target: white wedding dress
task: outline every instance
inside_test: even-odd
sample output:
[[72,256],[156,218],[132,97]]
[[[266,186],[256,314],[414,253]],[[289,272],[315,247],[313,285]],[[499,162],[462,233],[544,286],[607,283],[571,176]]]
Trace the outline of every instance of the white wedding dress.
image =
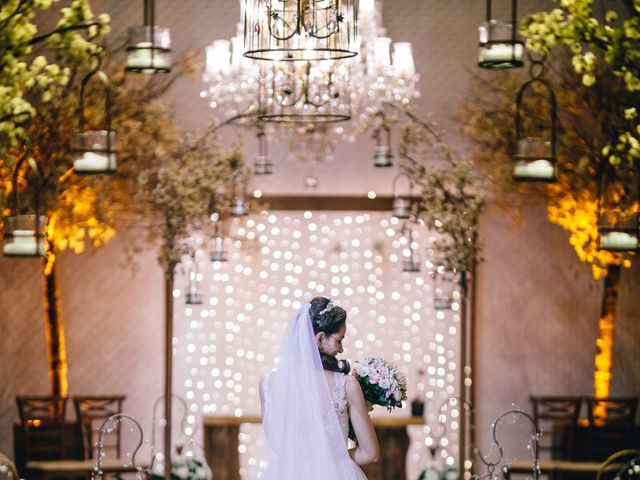
[[266,467],[261,476],[261,480],[366,480],[366,476],[350,456],[347,448],[348,442],[349,416],[345,385],[346,379],[343,373],[333,373],[333,378],[324,371],[309,314],[309,305],[304,305],[293,317],[286,330],[274,371],[264,376],[262,382],[263,414],[263,426],[266,443]]

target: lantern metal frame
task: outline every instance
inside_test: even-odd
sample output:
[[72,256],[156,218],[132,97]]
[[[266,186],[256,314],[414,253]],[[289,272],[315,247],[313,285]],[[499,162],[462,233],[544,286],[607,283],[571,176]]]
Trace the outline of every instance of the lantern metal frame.
[[228,255],[226,250],[224,250],[224,241],[225,239],[223,227],[223,219],[217,214],[212,215],[212,220],[214,223],[213,238],[211,242],[212,248],[209,249],[210,261],[214,263],[221,262],[228,262]]
[[[613,183],[622,184],[622,179],[618,176],[619,171],[609,164],[608,159],[602,159],[598,174],[597,205],[598,249],[614,252],[634,252],[640,250],[640,165],[634,165],[630,174],[635,177],[635,181],[631,183],[635,192],[630,192],[633,198],[625,203],[631,204],[632,208],[628,211],[624,210],[622,205],[617,205],[618,208],[607,208],[604,204],[604,200],[607,195],[606,187]],[[610,218],[620,218],[628,217],[628,222],[611,222]],[[614,175],[619,178],[612,178]]]
[[202,304],[203,296],[202,292],[198,289],[200,281],[198,280],[199,270],[198,263],[196,259],[196,255],[195,249],[190,252],[191,261],[187,269],[187,290],[185,293],[185,303],[188,305],[198,305]]
[[[392,210],[392,216],[401,219],[407,219],[411,217],[413,182],[405,173],[401,172],[394,177],[392,184],[393,199]],[[402,196],[398,193],[397,186],[397,182],[402,177],[406,178],[409,183],[408,196]]]
[[[374,135],[376,142],[374,149],[374,166],[378,168],[385,168],[390,167],[394,164],[392,163],[393,155],[391,145],[391,129],[386,125],[376,129]],[[382,140],[384,135],[384,141]]]
[[[37,163],[34,159],[30,158],[28,163],[35,175],[36,180],[35,185],[35,190],[33,202],[33,214],[18,214],[18,174],[21,167],[28,155],[29,150],[25,150],[16,163],[12,176],[12,190],[10,198],[10,207],[11,215],[3,218],[4,227],[3,236],[4,240],[3,255],[13,257],[42,257],[46,255],[46,240],[44,232],[44,228],[46,219],[44,215],[40,215],[41,205],[41,180]],[[29,248],[15,250],[7,247],[33,240],[33,251]],[[22,226],[29,226],[33,224],[33,233],[28,235],[16,235],[16,232],[20,231]]]
[[237,169],[232,176],[231,191],[231,200],[230,211],[231,215],[238,217],[249,215],[249,210],[247,190],[247,185],[248,179],[246,173],[241,169]]
[[264,75],[259,87],[258,110],[257,118],[264,122],[289,123],[330,123],[351,120],[351,99],[348,67],[339,63],[315,62],[306,62],[302,65],[289,62],[276,62],[271,65],[271,72]]
[[246,0],[245,5],[244,26],[245,56],[252,59],[277,61],[334,60],[352,57],[358,55],[357,22],[357,0],[280,0],[276,2],[269,0]]
[[[170,46],[171,42],[169,29],[161,27],[155,26],[155,4],[154,0],[143,0],[143,17],[144,25],[141,27],[129,27],[129,40],[126,49],[128,56],[127,64],[125,68],[127,72],[147,74],[162,74],[171,72],[171,51]],[[161,35],[166,36],[164,45],[156,37]],[[132,60],[136,61],[140,60],[140,65],[133,64]],[[135,39],[136,35],[141,35],[141,38]]]
[[406,221],[402,228],[403,233],[407,239],[409,252],[409,257],[402,256],[402,272],[415,273],[420,272],[420,256],[413,247],[413,230]]
[[[109,174],[115,172],[117,163],[116,134],[112,129],[112,89],[107,75],[99,70],[101,61],[99,59],[96,67],[83,78],[80,89],[78,115],[79,132],[73,136],[71,142],[74,155],[73,170],[75,174],[89,175],[96,174]],[[95,77],[100,80],[104,89],[105,100],[104,105],[104,122],[102,130],[85,130],[85,102],[86,88],[90,80]]]
[[[553,183],[557,181],[557,103],[555,93],[549,81],[544,78],[545,72],[545,66],[543,61],[536,60],[531,62],[530,71],[531,79],[524,83],[518,91],[516,99],[515,136],[517,143],[517,152],[512,156],[515,163],[512,177],[515,182],[538,182]],[[522,101],[525,93],[533,84],[540,84],[545,87],[548,93],[550,124],[550,140],[526,136],[523,132],[522,117]],[[542,144],[544,152],[538,153],[535,148],[536,144]],[[535,74],[536,67],[541,69]]]
[[[500,69],[522,67],[524,64],[523,60],[524,56],[524,43],[517,39],[517,0],[512,0],[511,5],[511,23],[510,25],[503,21],[499,21],[492,18],[492,4],[491,0],[486,0],[486,21],[480,27],[479,55],[478,64],[481,68],[492,69]],[[506,29],[510,27],[510,38],[498,33],[500,28]],[[494,35],[498,35],[497,39]]]
[[258,152],[254,160],[254,166],[253,171],[255,175],[268,175],[273,173],[273,162],[269,156],[268,149],[268,140],[264,126],[261,121],[258,126],[256,135],[258,142]]
[[433,302],[435,310],[451,310],[455,301],[452,287],[451,295],[447,295],[443,292],[442,285],[439,285],[438,279],[444,280],[446,274],[451,275],[449,281],[453,286],[455,283],[455,272],[446,269],[443,265],[439,265],[432,273],[433,281]]

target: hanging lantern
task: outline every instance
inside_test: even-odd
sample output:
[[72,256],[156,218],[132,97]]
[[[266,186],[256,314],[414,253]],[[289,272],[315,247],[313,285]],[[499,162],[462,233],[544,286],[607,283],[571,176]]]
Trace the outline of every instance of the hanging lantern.
[[[116,149],[116,133],[111,129],[112,105],[112,95],[110,83],[105,73],[98,70],[99,62],[97,68],[84,77],[81,84],[79,106],[79,132],[72,137],[71,146],[74,153],[73,170],[75,174],[93,174],[112,173],[116,171],[117,154]],[[105,99],[104,110],[104,128],[100,130],[93,130],[85,131],[84,104],[86,86],[94,75],[101,81],[104,88]]]
[[217,213],[211,216],[211,218],[214,223],[214,230],[212,239],[210,245],[210,258],[211,262],[225,262],[228,260],[227,253],[224,249],[224,241],[223,222]]
[[413,230],[405,224],[403,228],[407,242],[407,246],[403,252],[402,269],[403,272],[409,272],[414,273],[420,271],[420,256],[417,252],[417,246],[414,245],[413,236]]
[[479,28],[479,54],[478,63],[480,67],[490,69],[500,69],[518,67],[523,66],[523,61],[524,45],[522,41],[517,40],[517,0],[512,0],[511,11],[512,15],[510,21],[498,20],[492,19],[491,8],[491,0],[487,0],[486,5],[486,21],[481,24]]
[[129,72],[148,74],[168,73],[171,69],[171,43],[170,32],[168,28],[162,28],[155,25],[155,2],[152,0],[144,0],[144,25],[140,27],[130,27],[127,48],[128,57],[125,70]]
[[454,301],[454,292],[453,288],[454,284],[454,273],[449,271],[442,265],[439,265],[433,273],[434,284],[433,287],[433,291],[434,309],[439,310],[445,310],[452,309]]
[[284,62],[277,62],[268,66],[269,70],[260,84],[258,118],[264,121],[294,123],[323,123],[344,121],[351,119],[351,96],[349,92],[349,71],[346,65],[338,62],[306,62],[302,63]]
[[[556,153],[557,108],[555,94],[549,82],[543,78],[545,71],[544,63],[540,61],[533,61],[531,65],[531,79],[523,84],[518,92],[516,102],[516,113],[515,124],[517,144],[517,153],[513,156],[514,162],[513,181],[543,182],[554,183],[557,179],[557,160]],[[541,84],[548,92],[549,123],[547,135],[540,137],[527,136],[523,124],[528,119],[522,115],[522,103],[525,91],[535,84]],[[539,68],[538,74],[534,74],[535,68]]]
[[376,145],[374,151],[374,166],[381,168],[392,166],[392,160],[393,156],[391,148],[391,132],[390,127],[384,126],[377,129],[374,134],[376,142]]
[[348,58],[357,55],[357,0],[245,0],[245,28],[244,32],[245,56],[260,60],[319,60]]
[[195,251],[192,251],[190,255],[191,259],[187,272],[188,282],[187,291],[185,295],[185,303],[191,305],[197,305],[202,304],[202,298],[203,296],[199,289],[201,279],[201,275],[199,271],[198,263],[195,257]]
[[628,252],[638,250],[640,243],[639,239],[640,231],[640,175],[637,167],[631,169],[622,165],[614,167],[605,159],[602,164],[599,174],[598,197],[598,249],[616,252]]
[[268,143],[264,127],[261,123],[258,127],[257,137],[258,141],[258,152],[254,162],[254,174],[259,175],[273,174],[273,163],[268,154]]
[[247,178],[244,172],[239,169],[234,174],[232,179],[231,200],[231,214],[234,216],[243,216],[248,215],[249,211],[248,203],[248,199],[246,191],[247,187]]
[[[411,201],[413,184],[410,178],[403,173],[399,173],[393,180],[393,195],[392,216],[401,219],[406,219],[411,217],[411,207],[412,203]],[[399,192],[397,186],[398,180],[405,177],[408,182],[408,191],[404,194]]]
[[3,233],[4,241],[3,252],[4,256],[21,257],[41,257],[46,255],[46,249],[44,231],[45,217],[41,215],[40,194],[40,179],[37,165],[33,159],[29,159],[29,164],[36,178],[35,191],[32,214],[18,214],[18,199],[17,182],[19,169],[26,157],[26,152],[18,161],[14,169],[12,180],[12,189],[10,201],[11,205],[11,215],[3,218],[4,228]]

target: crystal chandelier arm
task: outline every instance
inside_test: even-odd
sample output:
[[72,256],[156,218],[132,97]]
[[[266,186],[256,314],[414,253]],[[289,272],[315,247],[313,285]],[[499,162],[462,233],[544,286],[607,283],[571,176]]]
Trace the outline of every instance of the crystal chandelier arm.
[[[324,24],[320,26],[317,25],[318,20],[317,15],[318,9],[314,8],[307,8],[313,16],[311,24],[317,27],[313,30],[305,28],[308,34],[313,37],[320,40],[326,39],[337,33],[339,30],[339,24],[341,21],[341,15],[336,11],[336,6],[332,3],[329,7],[325,8],[325,13]],[[303,11],[303,23],[309,23],[304,21],[307,14]],[[311,0],[312,3],[319,3],[323,0]],[[318,34],[321,30],[326,30],[326,34]],[[334,18],[333,20],[329,18],[333,13]],[[332,22],[334,26],[331,26]]]
[[[287,21],[284,15],[279,15],[277,11],[273,12],[270,3],[267,7],[268,23],[269,33],[271,37],[278,41],[284,41],[288,40],[292,38],[297,34],[299,34],[301,13],[300,10],[300,5],[298,2],[298,9],[295,24],[295,28],[289,23]],[[274,30],[272,26],[272,20],[276,21],[280,19],[283,26],[283,33],[287,31],[292,30],[291,34],[283,36],[279,36]]]
[[[310,80],[309,82],[310,74],[310,64],[308,61],[306,72],[304,79],[304,96],[305,100],[304,103],[312,106],[316,108],[322,107],[327,105],[331,100],[331,94],[334,84],[333,78],[334,72],[333,68],[326,73],[328,80],[326,87],[326,100],[319,102],[314,102],[311,95],[309,94]],[[325,95],[318,93],[317,98],[322,99]]]
[[305,96],[308,82],[305,76],[300,79],[296,79],[297,76],[293,62],[289,62],[284,69],[282,69],[280,73],[285,81],[280,83],[284,86],[279,85],[275,67],[272,77],[272,90],[275,94],[276,99],[279,97],[283,100],[278,102],[281,106],[290,106],[294,105],[298,102]]

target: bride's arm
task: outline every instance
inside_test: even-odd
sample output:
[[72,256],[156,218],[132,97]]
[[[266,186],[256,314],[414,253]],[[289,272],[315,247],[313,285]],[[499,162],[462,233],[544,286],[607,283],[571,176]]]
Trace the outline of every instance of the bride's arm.
[[259,385],[259,391],[261,410],[261,415],[263,419],[264,417],[264,394],[263,392],[265,377],[263,374],[260,378]]
[[379,455],[379,447],[377,437],[373,426],[369,417],[369,412],[360,386],[356,378],[350,375],[346,375],[346,393],[351,423],[354,431],[358,440],[358,444],[356,448],[352,449],[350,453],[354,461],[360,465],[364,465],[378,461]]

